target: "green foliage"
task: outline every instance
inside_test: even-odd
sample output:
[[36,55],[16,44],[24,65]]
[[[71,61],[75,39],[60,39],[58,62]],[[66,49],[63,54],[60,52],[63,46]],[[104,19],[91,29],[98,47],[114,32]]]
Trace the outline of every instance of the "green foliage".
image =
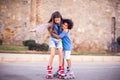
[[36,43],[35,40],[25,40],[24,42],[23,40],[23,45],[26,46],[28,46],[29,51],[30,50],[43,51],[48,51],[49,47],[48,44],[44,43],[40,44]]
[[0,50],[5,51],[27,51],[28,49],[28,47],[20,46],[2,46],[4,45],[0,46]]
[[23,42],[24,47],[25,46],[34,45],[36,44],[35,40],[26,40],[24,41]]
[[44,43],[42,44],[36,44],[36,50],[39,51],[48,51],[49,48],[48,44]]
[[120,35],[117,39],[117,42],[120,46]]
[[101,55],[99,56],[105,55],[107,56],[110,55],[112,54],[109,52],[76,52],[72,51],[72,55],[93,55],[98,56]]
[[29,50],[30,50],[43,51],[48,51],[49,47],[48,44],[45,43],[41,44],[35,43],[37,44],[33,44],[29,45]]
[[0,39],[0,45],[2,45],[2,39]]

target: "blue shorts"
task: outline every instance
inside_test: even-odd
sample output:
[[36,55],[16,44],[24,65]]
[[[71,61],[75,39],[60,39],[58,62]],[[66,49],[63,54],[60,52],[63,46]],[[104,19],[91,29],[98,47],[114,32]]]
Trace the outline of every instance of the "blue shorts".
[[61,39],[57,39],[52,37],[50,37],[49,47],[52,48],[50,47],[59,48],[63,48],[62,45],[62,40]]

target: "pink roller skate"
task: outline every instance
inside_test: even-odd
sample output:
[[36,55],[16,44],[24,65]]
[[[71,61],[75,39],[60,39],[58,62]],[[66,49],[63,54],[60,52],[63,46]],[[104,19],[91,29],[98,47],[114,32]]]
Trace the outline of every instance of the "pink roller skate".
[[47,79],[52,79],[53,78],[52,71],[52,67],[51,66],[47,66],[47,70],[48,72],[46,76]]
[[64,67],[63,66],[59,66],[59,68],[57,78],[62,79],[64,79],[65,74],[64,71]]

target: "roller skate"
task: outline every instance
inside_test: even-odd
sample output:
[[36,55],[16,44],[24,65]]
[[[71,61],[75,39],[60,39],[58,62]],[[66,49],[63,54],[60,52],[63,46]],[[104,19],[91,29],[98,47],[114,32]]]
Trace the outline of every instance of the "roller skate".
[[66,80],[71,79],[75,79],[75,76],[72,70],[70,70],[67,66],[67,71],[64,78]]
[[64,67],[63,66],[59,66],[58,74],[55,76],[60,79],[64,79],[65,74],[64,71]]
[[52,79],[53,78],[52,71],[52,67],[51,66],[47,66],[47,72],[48,72],[46,76],[47,79]]

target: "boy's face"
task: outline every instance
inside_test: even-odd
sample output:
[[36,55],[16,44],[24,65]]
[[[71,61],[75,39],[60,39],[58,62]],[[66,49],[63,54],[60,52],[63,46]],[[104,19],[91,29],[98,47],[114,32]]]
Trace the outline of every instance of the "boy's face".
[[65,30],[63,29],[68,29],[68,24],[66,22],[62,24],[62,29]]
[[61,22],[61,18],[56,18],[54,19],[55,23],[59,23],[58,24]]

